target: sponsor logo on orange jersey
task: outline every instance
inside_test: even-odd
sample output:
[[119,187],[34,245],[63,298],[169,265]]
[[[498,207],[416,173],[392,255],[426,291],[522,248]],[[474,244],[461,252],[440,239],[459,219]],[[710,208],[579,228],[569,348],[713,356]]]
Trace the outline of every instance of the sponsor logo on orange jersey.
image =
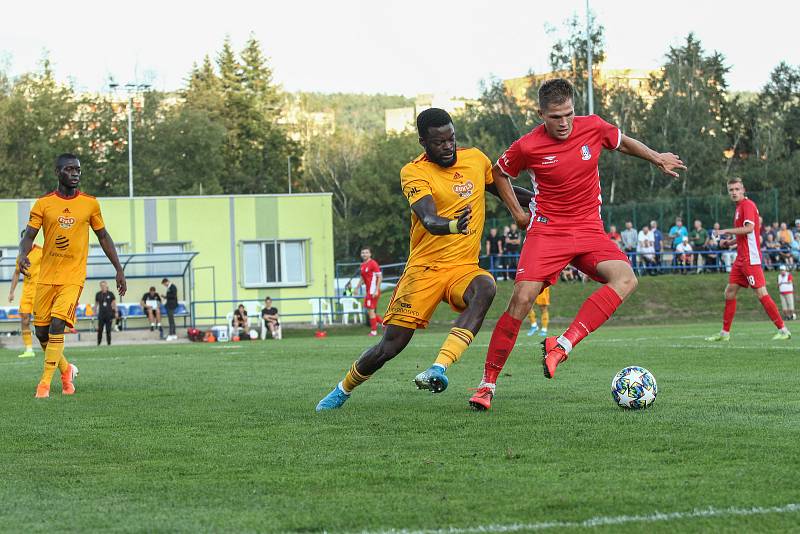
[[57,220],[62,229],[68,229],[72,227],[76,222],[74,217],[65,216],[61,215],[63,216],[59,216]]
[[453,184],[453,191],[461,197],[465,198],[469,197],[472,193],[474,188],[474,184],[470,181],[463,184]]

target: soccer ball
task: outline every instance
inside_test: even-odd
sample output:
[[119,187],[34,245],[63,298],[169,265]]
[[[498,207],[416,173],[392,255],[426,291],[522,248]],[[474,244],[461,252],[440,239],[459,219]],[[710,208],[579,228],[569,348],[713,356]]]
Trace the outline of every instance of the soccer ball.
[[636,366],[631,366],[623,369],[613,377],[611,385],[611,390],[614,401],[620,406],[627,409],[641,409],[649,407],[654,403],[657,393],[657,387],[656,380],[652,373],[644,368]]

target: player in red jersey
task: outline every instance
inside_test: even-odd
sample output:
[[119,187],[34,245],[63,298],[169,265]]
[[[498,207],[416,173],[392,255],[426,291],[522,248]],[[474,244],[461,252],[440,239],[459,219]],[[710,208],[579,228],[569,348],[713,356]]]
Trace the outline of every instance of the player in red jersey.
[[376,313],[376,309],[380,294],[380,288],[382,280],[382,274],[379,264],[372,257],[371,249],[368,247],[363,247],[360,253],[362,261],[360,268],[360,274],[361,278],[357,283],[354,292],[356,292],[363,283],[365,291],[364,305],[367,311],[370,323],[370,336],[377,336],[377,326],[383,319]]
[[725,289],[725,305],[721,332],[705,339],[709,341],[729,341],[731,325],[736,311],[737,295],[740,287],[749,287],[753,289],[767,314],[778,329],[772,340],[788,340],[792,335],[786,327],[775,303],[767,291],[765,279],[762,268],[762,258],[760,248],[760,229],[759,214],[756,204],[746,197],[742,178],[731,178],[726,184],[730,198],[736,205],[733,228],[721,230],[721,234],[736,235],[737,255],[729,275],[729,281]]
[[[500,318],[493,332],[486,359],[483,379],[470,403],[475,409],[484,410],[489,408],[499,374],[514,346],[522,321],[543,288],[554,284],[563,268],[570,263],[603,285],[585,301],[571,325],[561,336],[544,338],[542,363],[545,377],[552,378],[557,365],[566,360],[569,353],[584,337],[604,323],[622,302],[636,288],[637,280],[625,254],[606,236],[600,214],[601,200],[598,161],[602,150],[615,150],[647,160],[667,175],[678,176],[675,170],[686,168],[678,156],[671,153],[657,153],[640,142],[622,134],[619,129],[596,116],[574,116],[573,86],[565,79],[551,79],[539,88],[539,113],[544,123],[513,143],[492,167],[498,190],[518,225],[527,231],[518,266],[513,295],[506,311]],[[530,214],[513,204],[509,179],[517,177],[523,170],[530,174],[535,195],[530,202]]]

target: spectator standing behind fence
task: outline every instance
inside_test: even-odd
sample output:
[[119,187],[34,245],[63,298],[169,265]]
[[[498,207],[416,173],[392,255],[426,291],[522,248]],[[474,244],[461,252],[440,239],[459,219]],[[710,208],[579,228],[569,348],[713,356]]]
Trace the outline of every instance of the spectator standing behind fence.
[[496,279],[509,279],[502,271],[498,274],[497,270],[502,267],[502,256],[504,251],[503,247],[504,237],[499,235],[497,228],[491,228],[486,239],[486,254],[491,259],[489,264],[491,273],[495,276]]
[[777,239],[780,244],[782,248],[789,248],[793,239],[792,232],[788,228],[786,223],[781,223],[778,233]]
[[793,259],[796,265],[800,263],[800,232],[794,233],[794,238],[790,246]]
[[792,274],[788,271],[786,266],[782,265],[778,276],[778,285],[780,296],[782,312],[785,319],[795,320],[796,318],[794,303],[793,282]]
[[765,243],[763,245],[762,250],[765,252],[764,257],[766,269],[770,269],[771,267],[776,266],[781,263],[780,244],[775,239],[775,233],[769,232]]
[[644,274],[651,274],[655,263],[655,252],[653,235],[648,225],[644,225],[642,229],[638,234],[638,240],[637,249],[639,264],[640,266],[644,265]]
[[662,232],[658,229],[658,225],[657,221],[653,220],[650,223],[651,232],[653,233],[654,246],[655,254],[655,260],[658,267],[660,267],[661,263],[661,256],[663,244],[663,236]]
[[705,249],[707,252],[705,259],[705,263],[708,268],[719,271],[720,263],[719,251],[720,249],[720,239],[721,237],[719,231],[720,227],[719,223],[714,223],[713,228],[708,233],[705,244]]
[[111,345],[111,334],[112,324],[117,312],[117,305],[115,295],[109,291],[107,282],[103,280],[100,284],[100,291],[96,293],[95,302],[95,312],[98,323],[97,328],[97,345],[101,345],[103,329],[105,329],[106,335],[107,345]]
[[518,261],[518,256],[521,244],[521,236],[516,223],[512,223],[507,234],[505,236],[504,245],[504,249],[506,256],[506,272],[509,277],[513,279],[516,277],[516,272]]
[[[705,245],[708,238],[708,231],[702,226],[702,222],[699,220],[695,220],[693,228],[689,235],[689,241],[694,252],[704,252],[706,249]],[[701,268],[705,263],[705,258],[703,254],[694,254],[694,263],[698,268],[698,272],[701,272]]]
[[161,283],[166,289],[166,294],[163,295],[165,308],[167,313],[169,326],[169,332],[166,341],[177,340],[175,321],[175,311],[178,306],[177,287],[166,278],[164,278]]
[[681,217],[676,217],[674,226],[670,228],[669,235],[672,241],[671,243],[673,250],[676,250],[678,245],[682,242],[684,237],[688,237],[688,231],[684,225]]
[[634,267],[636,263],[635,253],[638,245],[638,234],[634,228],[631,221],[625,221],[625,230],[621,233],[621,237],[623,246],[623,250],[628,256],[629,260]]
[[622,239],[620,234],[617,230],[616,225],[610,225],[608,235],[609,239],[615,242],[620,249],[623,250]]
[[265,307],[262,309],[261,316],[264,320],[267,328],[273,339],[278,340],[282,338],[282,334],[280,328],[279,316],[278,309],[273,306],[271,298],[269,296],[265,298]]
[[141,305],[150,323],[150,330],[152,331],[156,328],[161,328],[161,310],[160,312],[161,299],[160,295],[156,292],[156,288],[152,285],[148,292],[144,294],[141,300]]

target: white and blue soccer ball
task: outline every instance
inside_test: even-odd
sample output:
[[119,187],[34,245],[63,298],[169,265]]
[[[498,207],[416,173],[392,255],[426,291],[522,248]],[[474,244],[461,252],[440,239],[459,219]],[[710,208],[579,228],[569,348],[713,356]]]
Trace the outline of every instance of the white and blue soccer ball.
[[652,405],[656,399],[657,393],[657,385],[656,380],[652,373],[643,367],[635,366],[625,367],[612,378],[611,389],[614,401],[620,406],[627,409],[643,409]]

